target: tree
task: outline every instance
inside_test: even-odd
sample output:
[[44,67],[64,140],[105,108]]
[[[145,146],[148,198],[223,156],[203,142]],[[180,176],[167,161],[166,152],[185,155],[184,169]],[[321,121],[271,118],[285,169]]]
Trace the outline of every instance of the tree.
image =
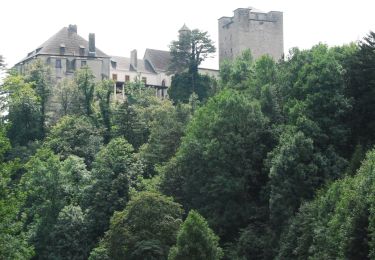
[[374,143],[375,138],[374,133],[375,125],[372,119],[375,116],[374,111],[374,104],[375,75],[374,71],[375,63],[375,32],[371,32],[356,46],[348,46],[341,48],[340,52],[342,57],[342,61],[345,71],[345,78],[348,84],[346,91],[347,96],[353,100],[353,109],[348,117],[347,117],[352,130],[351,142],[353,147],[359,144],[363,145],[367,149],[371,148]]
[[99,106],[101,119],[103,124],[105,128],[104,141],[104,143],[108,143],[110,139],[111,135],[111,117],[112,113],[111,108],[111,96],[114,82],[110,80],[102,80],[97,86],[95,91],[96,97]]
[[232,62],[225,61],[221,66],[220,71],[220,76],[222,86],[227,86],[231,88],[244,89],[249,87],[249,80],[253,75],[253,58],[250,50],[246,50],[241,53],[242,54]]
[[87,238],[87,231],[85,225],[85,218],[84,214],[79,206],[67,205],[59,212],[56,223],[53,228],[51,236],[51,246],[49,258],[52,259],[73,259],[77,260],[82,259],[87,259],[88,255]]
[[75,76],[75,83],[77,86],[80,93],[80,102],[85,105],[84,106],[84,114],[87,116],[91,116],[92,112],[92,108],[94,97],[94,92],[95,86],[94,79],[95,77],[92,72],[88,66],[86,66],[76,71]]
[[45,134],[46,112],[47,103],[51,94],[52,82],[51,75],[51,71],[49,67],[44,65],[40,59],[38,59],[31,64],[30,70],[28,70],[26,77],[26,82],[30,83],[35,91],[36,95],[39,97],[40,103],[40,112],[41,114],[40,123],[41,134],[43,138]]
[[201,260],[205,259],[210,260],[220,260],[223,256],[222,250],[219,246],[219,239],[209,227],[206,221],[197,211],[191,210],[188,216],[184,222],[181,226],[179,231],[177,235],[177,242],[176,246],[172,247],[170,250],[168,258],[170,260]]
[[171,42],[170,49],[172,58],[171,63],[169,70],[173,73],[178,73],[187,70],[192,74],[197,74],[199,65],[211,54],[215,52],[216,50],[212,40],[208,37],[208,32],[203,32],[197,29],[191,31],[185,26],[187,28],[182,28],[179,32],[179,40]]
[[30,83],[26,83],[23,77],[18,75],[9,75],[2,86],[3,90],[10,93],[8,100],[9,113],[7,117],[9,121],[10,125],[8,132],[8,135],[12,143],[24,146],[30,142],[38,139],[42,137],[42,131],[40,122],[41,118],[40,99]]
[[374,177],[375,154],[372,149],[367,155],[360,168],[355,176],[348,176],[342,179],[336,181],[318,193],[315,199],[303,205],[297,215],[292,220],[287,231],[282,238],[280,244],[279,259],[373,259],[375,250],[374,243],[374,225],[375,221],[374,212]]
[[26,194],[26,201],[21,212],[26,216],[26,223],[28,226],[28,231],[32,234],[31,241],[35,248],[36,255],[41,258],[48,258],[50,253],[52,242],[51,232],[56,222],[59,212],[65,205],[65,195],[62,186],[62,180],[59,169],[60,169],[60,161],[58,156],[54,155],[52,151],[47,149],[40,149],[30,160],[26,166],[27,171],[22,177],[21,182],[23,189]]
[[129,199],[129,191],[133,182],[142,172],[141,165],[135,156],[133,147],[123,138],[114,138],[107,145],[102,148],[96,156],[93,164],[92,175],[92,183],[86,190],[83,204],[87,214],[90,235],[92,242],[96,243],[98,238],[103,235],[109,226],[110,217],[113,215],[114,211],[119,211],[124,209]]
[[109,230],[106,235],[108,243],[108,251],[111,259],[166,259],[171,246],[175,244],[177,232],[182,221],[181,219],[182,213],[181,205],[172,201],[172,199],[161,194],[146,192],[141,192],[134,197],[123,211],[115,213],[111,220],[111,225]]
[[327,149],[328,146],[333,146],[336,152],[342,156],[347,156],[347,147],[349,139],[349,128],[346,119],[352,107],[351,99],[345,95],[345,81],[342,67],[336,57],[334,50],[330,49],[325,45],[321,44],[315,46],[310,50],[301,51],[297,49],[293,50],[292,55],[287,62],[283,63],[281,68],[282,74],[280,81],[282,82],[281,93],[284,99],[284,105],[283,110],[287,111],[288,123],[293,125],[297,125],[302,132],[307,136],[312,138],[316,146],[322,149]]
[[209,223],[225,243],[232,240],[237,236],[239,229],[247,227],[251,215],[264,219],[264,212],[268,207],[264,189],[268,179],[268,175],[263,169],[263,161],[270,149],[268,145],[272,137],[268,129],[268,121],[262,113],[258,102],[250,100],[237,91],[228,89],[220,93],[208,101],[206,105],[196,111],[187,128],[186,134],[175,156],[163,167],[161,189],[167,194],[173,196],[188,209],[196,209],[207,218]]
[[66,116],[60,119],[55,126],[53,126],[45,141],[45,145],[53,150],[56,154],[60,154],[61,158],[64,159],[71,155],[75,155],[85,159],[85,162],[89,168],[96,154],[99,150],[102,144],[102,137],[100,136],[100,132],[93,124],[90,118],[83,116],[73,116]]
[[168,161],[176,152],[181,142],[181,139],[184,134],[185,128],[191,116],[191,106],[184,104],[180,104],[175,106],[168,100],[164,100],[160,106],[155,106],[154,109],[150,110],[152,118],[150,124],[150,134],[147,143],[140,148],[140,155],[145,166],[145,176],[154,176],[156,173],[156,168],[160,165],[162,165]]
[[24,192],[18,188],[16,178],[17,173],[22,169],[22,165],[17,161],[4,161],[4,157],[11,147],[10,142],[6,135],[4,128],[0,124],[0,235],[0,250],[2,259],[30,259],[34,253],[34,249],[28,242],[29,235],[23,230],[24,221],[19,214],[21,208],[25,200]]
[[59,105],[59,108],[57,112],[58,116],[57,118],[59,118],[70,114],[83,114],[82,112],[82,108],[83,104],[80,101],[80,94],[76,84],[75,85],[74,81],[67,79],[62,80],[62,81],[57,83],[56,89],[55,93],[54,98]]
[[[280,139],[280,144],[270,155],[271,159],[270,172],[270,219],[276,234],[280,234],[284,226],[293,216],[300,206],[303,201],[312,199],[316,189],[322,185],[329,176],[324,176],[319,167],[322,162],[323,156],[314,149],[313,141],[302,133],[290,131],[285,133]],[[328,168],[328,163],[323,164]]]
[[83,158],[73,155],[69,155],[65,160],[61,162],[61,166],[60,170],[61,178],[63,179],[62,183],[62,187],[67,197],[65,198],[68,204],[77,205],[81,205],[83,197],[87,189],[91,183],[92,179],[91,173],[86,169],[86,165]]
[[170,73],[178,74],[184,72],[188,72],[184,76],[191,78],[187,81],[188,85],[184,84],[185,87],[189,89],[189,93],[195,92],[201,89],[202,85],[207,86],[202,83],[206,80],[199,79],[198,74],[198,68],[202,61],[204,61],[210,54],[214,53],[216,49],[212,41],[209,37],[207,32],[203,32],[197,29],[190,31],[185,25],[179,32],[179,40],[173,41],[170,46],[171,57],[171,63],[169,69]]
[[146,143],[149,133],[148,128],[145,122],[140,117],[139,109],[136,109],[136,105],[132,105],[126,101],[125,102],[118,104],[114,107],[112,121],[112,126],[111,128],[113,137],[124,137],[134,148],[138,149],[142,144]]
[[108,249],[108,246],[105,240],[101,240],[98,244],[98,246],[93,249],[90,253],[88,260],[108,260],[112,259],[109,257]]
[[196,74],[194,77],[194,83],[193,81],[192,74],[185,72],[175,74],[172,78],[171,86],[168,90],[168,94],[171,99],[176,103],[182,102],[183,103],[188,103],[190,98],[193,93],[198,95],[198,99],[201,101],[205,101],[209,96],[211,92],[211,88],[214,82],[209,76],[205,75]]

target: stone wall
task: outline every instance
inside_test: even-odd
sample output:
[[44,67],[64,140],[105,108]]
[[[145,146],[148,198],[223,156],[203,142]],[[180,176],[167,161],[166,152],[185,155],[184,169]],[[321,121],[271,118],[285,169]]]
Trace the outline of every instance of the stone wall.
[[219,61],[220,63],[225,60],[232,60],[239,55],[246,49],[250,49],[254,58],[258,58],[264,54],[268,54],[276,60],[280,59],[283,55],[284,51],[283,40],[283,12],[272,11],[267,13],[253,11],[249,8],[239,8],[234,11],[234,17],[223,17],[219,19]]

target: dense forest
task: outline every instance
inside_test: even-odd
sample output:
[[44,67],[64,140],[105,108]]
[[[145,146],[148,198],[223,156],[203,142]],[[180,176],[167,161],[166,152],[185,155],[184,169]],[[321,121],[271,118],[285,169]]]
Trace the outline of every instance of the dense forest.
[[[0,110],[8,110],[0,122],[0,259],[171,259],[375,259],[375,151],[373,147],[375,140],[375,33],[371,32],[361,42],[335,47],[319,44],[307,50],[292,49],[284,59],[276,62],[267,55],[254,60],[248,50],[232,62],[222,63],[219,79],[198,75],[197,68],[203,58],[183,64],[177,62],[181,56],[175,55],[175,72],[167,99],[155,98],[155,91],[145,87],[140,80],[126,86],[126,101],[112,102],[113,81],[96,81],[88,67],[77,70],[73,79],[61,81],[55,87],[50,69],[37,60],[24,76],[10,70],[1,87]],[[216,50],[209,45],[207,54]],[[196,31],[198,38],[207,36]]]

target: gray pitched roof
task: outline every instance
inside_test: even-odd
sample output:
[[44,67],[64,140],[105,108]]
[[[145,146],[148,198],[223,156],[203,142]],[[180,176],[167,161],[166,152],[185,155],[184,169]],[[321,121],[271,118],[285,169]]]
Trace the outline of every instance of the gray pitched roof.
[[131,59],[127,57],[113,56],[111,57],[111,61],[115,61],[117,65],[116,64],[116,69],[120,70],[124,70],[133,71],[144,73],[155,73],[155,72],[151,66],[148,61],[142,59],[138,59],[137,62],[137,68],[135,68],[132,66],[130,61]]
[[[31,52],[23,59],[19,62],[22,62],[31,58],[38,55],[60,55],[60,47],[65,47],[65,55],[71,55],[80,56],[80,48],[82,47],[86,48],[83,56],[88,56],[89,42],[80,36],[76,33],[69,30],[68,31],[68,27],[64,27],[58,32],[41,45],[35,50]],[[96,57],[102,57],[108,58],[110,57],[96,47]]]
[[144,61],[145,60],[149,61],[152,67],[158,72],[163,71],[163,72],[167,71],[169,66],[171,62],[171,55],[169,51],[165,51],[152,49],[146,49],[144,57]]

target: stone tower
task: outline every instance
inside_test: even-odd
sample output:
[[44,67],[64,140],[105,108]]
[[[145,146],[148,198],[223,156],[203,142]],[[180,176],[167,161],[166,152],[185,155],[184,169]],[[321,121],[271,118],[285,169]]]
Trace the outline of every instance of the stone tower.
[[242,53],[246,49],[250,49],[252,54],[255,59],[267,53],[277,61],[283,56],[283,12],[273,11],[267,13],[251,8],[239,8],[234,11],[234,17],[221,17],[219,20],[219,61],[220,63],[225,60],[231,60]]

